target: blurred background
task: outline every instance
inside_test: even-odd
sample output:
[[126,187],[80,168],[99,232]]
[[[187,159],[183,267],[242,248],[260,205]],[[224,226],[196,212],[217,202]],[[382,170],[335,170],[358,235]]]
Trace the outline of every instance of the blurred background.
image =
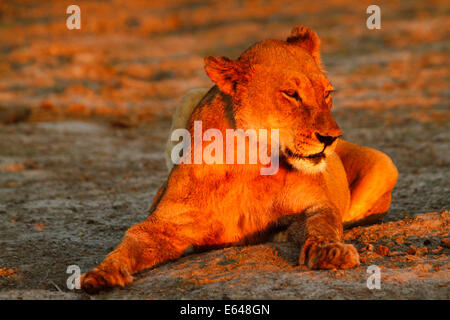
[[[336,96],[336,107],[382,109],[400,107],[417,120],[442,115],[447,96],[449,10],[448,1],[418,1],[400,0],[379,2],[382,26],[380,30],[367,30],[366,25],[366,9],[373,1],[332,0],[328,1],[271,1],[267,0],[209,1],[141,1],[137,0],[95,1],[63,1],[3,0],[0,5],[0,106],[65,109],[79,116],[124,112],[133,121],[171,115],[176,102],[187,89],[211,85],[203,70],[203,59],[207,54],[235,58],[250,45],[262,39],[285,39],[294,25],[303,24],[315,29],[322,40],[322,53],[330,78],[339,92]],[[65,21],[69,17],[65,9],[73,2],[81,7],[81,30],[67,30]],[[42,120],[43,114],[33,114],[30,120]],[[433,114],[424,114],[418,110],[434,108]]]
[[[252,44],[263,39],[286,39],[292,27],[302,24],[315,29],[322,41],[322,57],[328,77],[336,90],[334,97],[334,115],[348,140],[383,150],[392,157],[400,172],[387,222],[426,212],[449,209],[450,112],[449,108],[450,42],[450,6],[447,0],[426,0],[354,1],[347,0],[313,1],[238,0],[220,1],[185,0],[173,1],[114,0],[41,1],[37,0],[0,0],[0,222],[0,284],[7,288],[55,288],[54,284],[64,287],[66,265],[76,262],[84,268],[92,267],[117,244],[126,229],[146,217],[146,212],[157,189],[167,177],[163,156],[164,143],[169,133],[170,120],[177,103],[184,93],[191,88],[213,86],[203,70],[203,58],[208,55],[236,57]],[[66,7],[76,3],[81,9],[81,30],[66,29]],[[366,7],[376,3],[381,9],[381,30],[368,30]]]

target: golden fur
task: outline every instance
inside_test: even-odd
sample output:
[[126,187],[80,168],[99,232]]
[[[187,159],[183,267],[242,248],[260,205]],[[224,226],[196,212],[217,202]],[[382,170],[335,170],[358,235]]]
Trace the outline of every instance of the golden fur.
[[[207,75],[217,84],[206,93],[200,89],[184,98],[176,112],[173,128],[186,127],[193,133],[193,121],[202,120],[204,130],[215,127],[223,132],[227,129],[279,129],[280,153],[280,167],[275,175],[260,175],[261,164],[181,164],[173,167],[166,182],[156,194],[147,220],[128,229],[121,244],[105,258],[101,264],[82,276],[82,287],[89,292],[95,292],[103,288],[126,284],[133,280],[132,275],[138,271],[168,260],[177,258],[190,249],[217,247],[262,241],[271,233],[278,230],[286,230],[287,238],[299,245],[299,263],[312,269],[349,268],[359,266],[359,254],[352,245],[343,243],[343,222],[350,224],[385,213],[389,208],[391,192],[397,180],[397,171],[389,157],[378,151],[338,139],[342,133],[330,113],[332,87],[322,71],[319,50],[319,40],[314,31],[302,26],[294,28],[287,41],[267,40],[257,43],[245,51],[238,60],[209,57],[205,59]],[[166,150],[170,151],[173,145],[169,142]]]

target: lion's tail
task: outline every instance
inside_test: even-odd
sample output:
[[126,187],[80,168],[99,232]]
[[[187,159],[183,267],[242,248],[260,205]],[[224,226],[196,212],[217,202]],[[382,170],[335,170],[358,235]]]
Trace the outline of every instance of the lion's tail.
[[192,115],[193,111],[200,101],[205,95],[209,89],[203,88],[190,89],[184,96],[183,96],[176,109],[172,119],[172,123],[169,136],[166,145],[165,155],[166,163],[169,173],[173,167],[173,163],[171,159],[171,153],[173,148],[178,142],[171,142],[171,137],[172,133],[175,129],[186,128],[190,117]]

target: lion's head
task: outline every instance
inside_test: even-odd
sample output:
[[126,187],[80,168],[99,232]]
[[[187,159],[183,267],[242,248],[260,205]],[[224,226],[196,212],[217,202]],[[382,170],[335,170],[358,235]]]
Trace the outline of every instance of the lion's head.
[[331,95],[333,88],[322,70],[319,51],[320,41],[316,33],[307,27],[301,26],[294,28],[286,41],[272,40],[261,41],[250,47],[236,61],[223,57],[205,57],[207,74],[223,93],[231,96],[233,103],[233,112],[237,128],[245,129],[279,129],[281,153],[293,167],[321,170],[324,166],[326,155],[334,149],[337,139],[342,133],[331,115],[332,99]]

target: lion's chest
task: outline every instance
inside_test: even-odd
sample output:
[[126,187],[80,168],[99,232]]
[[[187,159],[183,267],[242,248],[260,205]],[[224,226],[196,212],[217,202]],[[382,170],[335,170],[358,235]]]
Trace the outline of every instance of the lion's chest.
[[303,212],[307,208],[315,206],[326,206],[330,203],[337,208],[342,215],[348,210],[350,202],[350,194],[346,174],[342,163],[337,155],[333,153],[327,160],[326,166],[322,172],[314,174],[305,173],[300,170],[292,171],[287,172],[284,187],[277,201],[278,207],[281,215]]
[[[231,243],[239,241],[250,235],[266,230],[281,216],[288,214],[300,213],[310,206],[333,204],[343,213],[348,209],[350,196],[345,172],[338,156],[328,159],[326,171],[321,174],[313,176],[297,171],[289,170],[281,166],[278,173],[272,176],[262,176],[258,174],[246,174],[244,170],[237,174],[233,173],[218,175],[206,174],[195,180],[195,188],[180,189],[188,192],[181,201],[177,195],[170,196],[176,202],[189,202],[189,212],[199,212],[195,215],[204,215],[207,223],[218,230],[215,236],[218,243]],[[193,207],[197,207],[199,211],[192,211]],[[180,215],[173,211],[172,215]]]
[[307,208],[313,206],[327,206],[332,203],[342,214],[348,210],[350,199],[350,195],[345,171],[339,158],[332,156],[328,161],[325,171],[321,174],[313,176],[305,174],[299,171],[290,171],[280,167],[279,173],[273,176],[262,176],[250,179],[236,178],[231,185],[223,186],[218,191],[223,188],[226,192],[215,192],[214,200],[217,217],[223,226],[223,237],[231,242],[239,240],[246,236],[266,229],[282,215],[297,213],[301,213]]

